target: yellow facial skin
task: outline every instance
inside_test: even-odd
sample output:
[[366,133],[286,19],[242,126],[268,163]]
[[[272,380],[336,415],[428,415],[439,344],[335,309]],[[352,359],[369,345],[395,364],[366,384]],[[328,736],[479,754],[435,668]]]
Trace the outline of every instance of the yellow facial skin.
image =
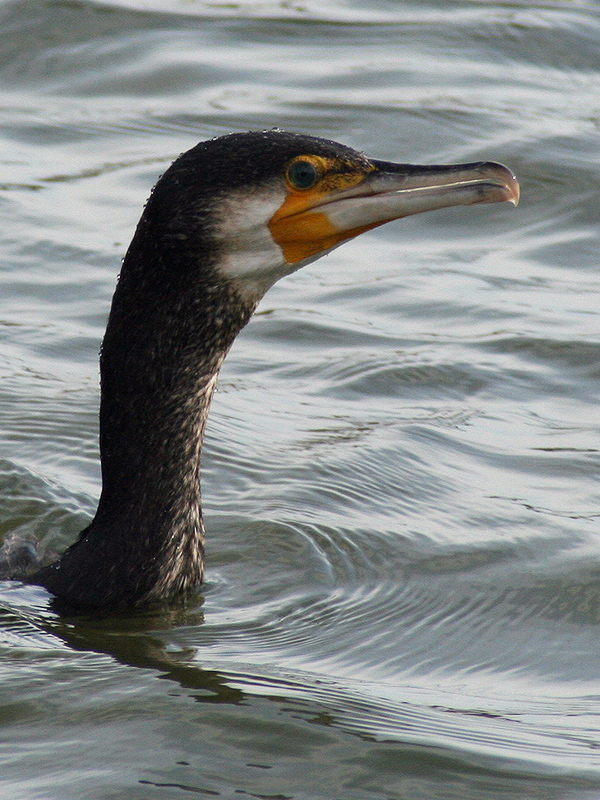
[[[516,205],[519,199],[519,186],[513,174],[501,164],[486,162],[430,167],[363,162],[354,162],[306,154],[292,159],[286,166],[284,177],[287,194],[285,200],[268,222],[271,238],[279,247],[287,264],[293,265],[328,251],[340,243],[386,222],[409,215],[451,206],[508,201]],[[308,175],[309,184],[313,167],[315,180],[306,188],[300,188],[292,183],[293,168],[298,162]]]
[[[350,231],[339,230],[330,220],[328,216],[317,209],[319,205],[329,201],[334,195],[361,183],[376,168],[368,166],[361,168],[338,159],[309,155],[303,155],[292,160],[288,166],[285,179],[288,196],[269,222],[269,227],[273,240],[280,246],[287,264],[295,264],[317,254],[328,250],[345,240],[353,237],[375,225],[369,225]],[[289,181],[287,174],[291,165],[300,161],[312,163],[321,177],[313,187],[306,189],[295,188]]]

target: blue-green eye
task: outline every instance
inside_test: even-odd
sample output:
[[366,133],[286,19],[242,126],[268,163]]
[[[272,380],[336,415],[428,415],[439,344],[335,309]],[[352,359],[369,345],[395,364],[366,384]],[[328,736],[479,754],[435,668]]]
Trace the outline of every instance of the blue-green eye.
[[289,182],[294,188],[302,190],[313,187],[317,182],[319,178],[319,174],[317,168],[309,161],[299,160],[294,162],[288,167],[287,174],[287,178]]

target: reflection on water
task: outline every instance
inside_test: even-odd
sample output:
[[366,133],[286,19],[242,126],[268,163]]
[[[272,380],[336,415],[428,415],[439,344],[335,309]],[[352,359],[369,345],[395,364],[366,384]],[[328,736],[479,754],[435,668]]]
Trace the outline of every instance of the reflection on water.
[[198,140],[230,130],[277,126],[338,139],[375,157],[425,163],[502,160],[516,171],[524,189],[520,209],[492,207],[453,209],[407,219],[365,236],[274,286],[227,359],[210,416],[204,463],[204,497],[208,534],[207,584],[189,606],[124,617],[60,617],[43,590],[3,581],[0,594],[3,749],[0,787],[10,797],[178,797],[183,795],[318,798],[597,798],[600,786],[598,483],[598,294],[597,267],[598,19],[586,3],[342,3],[64,2],[29,0],[4,4],[0,14],[2,268],[0,272],[0,535],[19,534],[49,553],[66,547],[94,511],[99,485],[97,450],[97,353],[120,260],[150,187],[171,159]]

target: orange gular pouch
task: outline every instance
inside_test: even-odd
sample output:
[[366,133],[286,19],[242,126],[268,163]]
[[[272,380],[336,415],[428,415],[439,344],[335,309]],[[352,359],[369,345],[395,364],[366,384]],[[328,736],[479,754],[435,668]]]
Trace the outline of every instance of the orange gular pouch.
[[[355,165],[341,165],[336,161],[312,155],[298,157],[291,162],[286,172],[287,196],[284,202],[269,221],[271,236],[281,249],[287,264],[295,264],[325,252],[376,225],[370,224],[350,230],[343,230],[337,227],[320,207],[330,202],[339,194],[360,184],[373,168],[357,169]],[[312,184],[302,189],[297,185],[312,180]],[[340,166],[346,166],[346,170],[340,171]]]
[[516,205],[519,197],[518,183],[507,167],[491,162],[479,162],[458,165],[424,166],[373,161],[350,164],[313,156],[299,156],[288,164],[286,173],[287,197],[268,223],[272,238],[280,248],[288,264],[295,264],[323,254],[342,242],[384,223],[410,215],[452,206],[508,201]]

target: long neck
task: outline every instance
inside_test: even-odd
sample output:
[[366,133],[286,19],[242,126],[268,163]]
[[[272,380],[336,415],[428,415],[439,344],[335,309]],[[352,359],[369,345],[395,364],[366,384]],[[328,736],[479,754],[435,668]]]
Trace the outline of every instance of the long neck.
[[148,287],[142,275],[147,276],[147,264],[126,263],[115,295],[101,354],[101,378],[100,443],[103,489],[94,524],[104,536],[127,537],[136,557],[151,560],[160,565],[156,594],[165,595],[165,583],[198,582],[202,576],[203,532],[200,500],[200,457],[206,419],[219,368],[234,339],[254,309],[244,304],[228,282],[217,276],[214,270],[170,270],[167,279]]
[[100,444],[103,488],[96,516],[77,542],[43,574],[41,582],[57,594],[85,603],[117,606],[173,596],[199,583],[202,577],[204,540],[200,499],[199,468],[204,427],[219,368],[237,333],[250,317],[256,303],[243,301],[231,283],[219,276],[212,263],[202,263],[178,246],[174,255],[145,240],[142,223],[128,253],[114,297],[101,355]]
[[139,298],[128,298],[123,280],[117,290],[102,349],[101,374],[100,444],[103,486],[96,523],[120,528],[150,529],[152,537],[169,535],[179,519],[199,517],[199,469],[202,440],[208,409],[219,368],[240,327],[247,321],[249,314],[225,284],[212,287],[209,300],[191,286],[171,299],[163,293],[153,307]]

